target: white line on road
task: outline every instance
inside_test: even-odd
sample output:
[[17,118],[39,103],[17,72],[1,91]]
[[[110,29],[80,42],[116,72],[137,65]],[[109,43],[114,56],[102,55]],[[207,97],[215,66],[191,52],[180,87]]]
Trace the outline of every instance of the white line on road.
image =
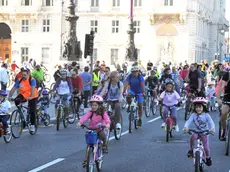
[[64,160],[64,158],[59,158],[55,160],[41,166],[34,169],[28,172],[38,172],[48,167],[58,163]]
[[153,119],[148,121],[147,123],[151,123],[161,118],[161,116],[157,117]]

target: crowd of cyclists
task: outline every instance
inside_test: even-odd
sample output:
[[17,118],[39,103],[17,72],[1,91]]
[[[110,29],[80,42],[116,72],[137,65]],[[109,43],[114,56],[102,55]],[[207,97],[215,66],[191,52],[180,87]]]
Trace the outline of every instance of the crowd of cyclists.
[[[162,63],[162,65],[154,66],[150,60],[147,64],[147,70],[142,70],[140,63],[136,62],[132,65],[130,71],[126,70],[128,66],[124,64],[115,71],[111,71],[110,67],[106,66],[105,62],[96,62],[92,70],[89,66],[85,66],[83,72],[80,73],[80,66],[76,61],[69,64],[59,65],[53,76],[55,81],[54,85],[49,92],[44,86],[44,71],[40,65],[35,65],[32,69],[25,66],[20,69],[20,72],[15,74],[15,82],[8,95],[5,87],[3,85],[0,95],[1,104],[0,107],[0,117],[7,134],[11,132],[7,122],[10,117],[11,100],[17,105],[28,100],[28,105],[31,123],[30,128],[31,132],[35,130],[36,111],[37,103],[42,101],[49,109],[49,100],[48,95],[56,91],[58,95],[64,97],[65,104],[64,111],[67,118],[70,110],[70,101],[72,96],[79,96],[78,103],[80,108],[86,108],[90,106],[90,110],[77,122],[77,126],[81,127],[86,121],[90,120],[90,127],[95,128],[99,122],[105,126],[105,131],[110,129],[111,120],[103,103],[107,102],[110,103],[114,110],[114,115],[115,127],[119,130],[122,126],[121,122],[122,110],[121,105],[125,98],[127,105],[127,111],[129,113],[132,96],[137,96],[138,108],[138,127],[142,127],[143,107],[147,91],[149,91],[151,96],[154,98],[154,103],[162,105],[163,122],[161,127],[165,129],[165,119],[170,107],[175,131],[179,132],[179,127],[177,123],[177,106],[181,106],[183,95],[185,92],[188,100],[191,93],[195,93],[195,96],[191,102],[193,105],[192,113],[184,125],[184,132],[188,132],[191,124],[194,124],[196,130],[200,131],[209,130],[211,134],[215,132],[215,126],[211,117],[208,113],[210,109],[210,100],[214,100],[213,110],[216,110],[216,104],[220,105],[221,121],[221,141],[226,141],[226,123],[227,115],[230,110],[230,84],[229,79],[230,63],[221,63],[216,60],[209,65],[203,60],[200,64],[194,63],[189,65],[187,62],[176,65]],[[206,163],[209,167],[212,163],[207,135],[201,138],[204,145],[206,156]],[[99,131],[99,136],[103,142],[103,152],[108,154],[108,146],[106,138],[106,132]],[[194,141],[199,137],[195,133],[191,136],[190,143],[190,149],[188,152],[188,157],[193,157],[193,151]],[[13,72],[19,67],[13,62],[11,66]],[[44,88],[40,94],[38,90],[40,87]],[[13,98],[15,91],[17,96]],[[86,166],[84,160],[83,166]]]

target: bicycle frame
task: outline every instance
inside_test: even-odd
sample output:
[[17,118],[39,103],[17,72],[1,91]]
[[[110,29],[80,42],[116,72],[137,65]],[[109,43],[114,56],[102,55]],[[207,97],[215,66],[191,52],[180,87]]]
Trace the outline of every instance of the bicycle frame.
[[[197,147],[193,149],[193,154],[194,156],[196,152],[199,151],[200,153],[200,164],[202,164],[204,159],[205,159],[206,156],[205,153],[202,141],[200,140],[200,136],[198,133],[197,146]],[[193,157],[194,163],[195,166],[195,157]]]

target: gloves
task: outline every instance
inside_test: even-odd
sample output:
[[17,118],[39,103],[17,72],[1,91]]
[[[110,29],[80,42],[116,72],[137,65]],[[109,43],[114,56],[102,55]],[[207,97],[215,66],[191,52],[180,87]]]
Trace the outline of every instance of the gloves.
[[189,129],[187,128],[185,128],[183,129],[184,133],[188,133]]
[[212,134],[216,133],[215,132],[215,131],[216,130],[212,129],[208,131]]

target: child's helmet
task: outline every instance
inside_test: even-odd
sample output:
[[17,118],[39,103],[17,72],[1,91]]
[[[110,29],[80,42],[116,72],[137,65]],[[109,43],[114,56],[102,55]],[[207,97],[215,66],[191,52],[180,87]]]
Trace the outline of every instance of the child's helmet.
[[7,92],[8,91],[2,90],[0,92],[1,97],[2,96],[7,96],[8,95]]
[[170,84],[174,86],[174,84],[173,80],[169,79],[166,79],[165,84],[166,85]]
[[198,104],[202,104],[203,106],[207,106],[208,102],[205,98],[201,97],[198,97],[193,100],[194,105]]
[[93,95],[90,100],[89,102],[97,102],[102,103],[103,102],[103,98],[99,95]]
[[48,95],[49,94],[48,90],[44,89],[42,92],[42,95]]

